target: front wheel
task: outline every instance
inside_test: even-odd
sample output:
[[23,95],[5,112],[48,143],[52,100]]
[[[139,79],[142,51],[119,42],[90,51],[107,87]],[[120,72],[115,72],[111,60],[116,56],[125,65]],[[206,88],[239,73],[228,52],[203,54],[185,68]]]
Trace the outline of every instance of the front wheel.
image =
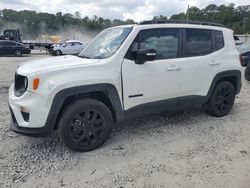
[[56,50],[55,53],[56,56],[61,56],[62,54],[63,53],[59,50]]
[[109,137],[113,127],[113,120],[112,115],[108,107],[101,102],[94,99],[84,99],[82,100],[78,100],[67,106],[63,112],[59,121],[59,134],[64,143],[71,149],[75,151],[85,152],[93,150],[101,146]]
[[210,115],[217,117],[221,117],[226,115],[229,113],[233,106],[235,99],[236,92],[233,86],[230,82],[226,81],[225,81],[218,83],[216,87],[214,89],[208,101],[204,106],[205,111]]

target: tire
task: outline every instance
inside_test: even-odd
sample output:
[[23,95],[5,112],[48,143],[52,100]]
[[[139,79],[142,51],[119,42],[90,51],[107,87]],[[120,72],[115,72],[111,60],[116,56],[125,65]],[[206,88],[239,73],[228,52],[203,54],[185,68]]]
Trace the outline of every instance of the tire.
[[20,50],[16,50],[14,54],[16,57],[21,57],[22,56],[22,52]]
[[61,56],[62,54],[63,53],[59,50],[56,50],[55,53],[56,56]]
[[90,151],[96,149],[102,145],[109,137],[113,127],[113,118],[111,113],[108,107],[101,102],[94,99],[85,99],[81,100],[75,101],[67,106],[64,110],[59,121],[59,133],[60,137],[65,144],[67,146],[71,149],[75,151],[84,152]]
[[232,108],[234,104],[235,98],[236,93],[234,88],[232,84],[231,83],[227,81],[223,81],[223,82],[218,83],[214,89],[208,101],[205,105],[204,108],[207,114],[217,117],[221,117],[227,115],[230,111]]
[[250,81],[250,65],[246,67],[245,72],[245,79],[248,81]]

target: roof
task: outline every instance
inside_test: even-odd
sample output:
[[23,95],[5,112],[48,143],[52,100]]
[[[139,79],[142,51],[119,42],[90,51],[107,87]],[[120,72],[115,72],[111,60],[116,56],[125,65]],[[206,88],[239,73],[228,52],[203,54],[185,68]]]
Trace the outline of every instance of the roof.
[[1,42],[11,42],[19,44],[24,45],[24,44],[16,41],[3,39],[4,40],[0,39]]
[[150,20],[148,21],[144,21],[139,23],[139,25],[154,24],[186,24],[199,25],[214,26],[221,27],[225,27],[222,24],[210,22],[203,21],[199,21],[183,20]]
[[77,40],[69,40],[65,41],[65,43],[74,42],[78,42],[83,43],[81,41]]
[[196,21],[178,20],[148,20],[150,21],[145,21],[138,23],[140,24],[126,25],[115,26],[112,28],[123,27],[132,27],[140,29],[149,29],[157,27],[158,28],[188,28],[205,29],[209,29],[214,30],[214,29],[223,31],[228,30],[232,30],[230,29],[229,29],[220,24],[216,23],[200,21]]

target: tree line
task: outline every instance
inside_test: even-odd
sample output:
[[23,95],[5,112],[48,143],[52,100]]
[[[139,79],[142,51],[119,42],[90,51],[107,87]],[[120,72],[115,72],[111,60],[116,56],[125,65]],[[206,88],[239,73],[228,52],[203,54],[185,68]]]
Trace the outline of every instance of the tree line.
[[[132,24],[136,23],[134,20],[130,19],[124,21],[119,19],[111,20],[96,16],[90,17],[83,15],[79,12],[75,12],[75,14],[72,14],[59,12],[55,14],[49,13],[40,13],[33,11],[28,10],[24,10],[18,11],[10,9],[4,9],[0,11],[0,31],[4,28],[12,26],[16,24],[22,31],[22,33],[29,33],[34,37],[42,33],[55,34],[60,31],[64,30],[73,29],[82,29],[99,32],[101,30],[108,27],[113,26],[127,24]],[[229,28],[233,29],[235,33],[239,34],[246,33],[250,33],[250,5],[236,7],[234,4],[224,5],[217,6],[217,5],[212,4],[202,9],[195,6],[188,8],[187,12],[178,13],[168,17],[164,15],[155,16],[151,19],[158,20],[185,20],[187,19],[197,21],[206,21],[219,23],[224,25]]]

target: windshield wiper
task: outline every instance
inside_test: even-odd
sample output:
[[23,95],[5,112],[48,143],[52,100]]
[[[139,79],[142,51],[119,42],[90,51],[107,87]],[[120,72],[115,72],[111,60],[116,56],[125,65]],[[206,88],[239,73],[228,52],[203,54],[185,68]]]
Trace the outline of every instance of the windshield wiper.
[[83,55],[82,55],[78,57],[89,59],[93,59],[91,57]]

